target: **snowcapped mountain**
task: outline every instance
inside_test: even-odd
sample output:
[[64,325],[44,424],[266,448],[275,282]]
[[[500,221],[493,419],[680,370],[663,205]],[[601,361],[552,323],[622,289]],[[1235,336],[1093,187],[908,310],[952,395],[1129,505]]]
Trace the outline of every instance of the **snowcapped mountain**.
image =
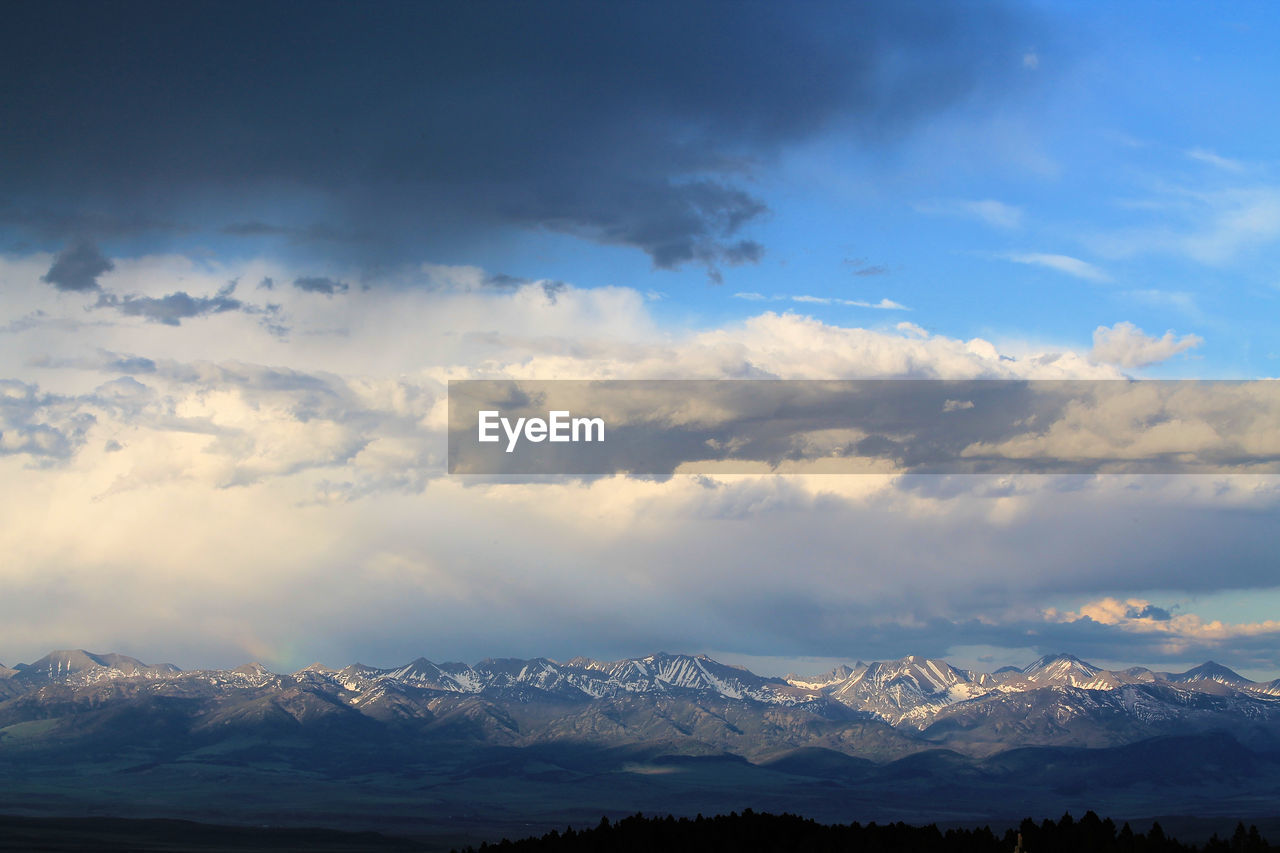
[[180,670],[171,664],[147,665],[134,658],[116,654],[97,655],[81,650],[59,650],[51,653],[31,664],[16,664],[12,678],[16,681],[31,684],[53,683],[84,684],[129,677],[161,678],[177,674]]
[[782,679],[760,677],[742,668],[722,664],[706,656],[671,655],[663,653],[641,658],[608,663],[579,658],[575,660],[580,668],[587,673],[604,677],[594,685],[593,695],[610,695],[613,690],[644,693],[678,690],[711,691],[730,699],[746,699],[773,704],[794,704],[806,696]]
[[705,656],[659,654],[608,663],[579,656],[563,664],[547,659],[488,659],[472,666],[460,663],[435,664],[422,657],[404,666],[382,670],[357,664],[338,671],[312,665],[293,676],[315,682],[328,682],[347,691],[360,693],[389,684],[450,694],[470,694],[520,701],[542,699],[585,700],[617,697],[626,695],[700,692],[770,704],[794,705],[816,697],[815,692],[802,690],[781,679],[760,677],[742,668],[722,664]]
[[1069,654],[1057,654],[1042,657],[1023,669],[1021,674],[1029,681],[1040,684],[1062,684],[1084,687],[1099,681],[1098,677],[1104,671]]
[[983,695],[995,687],[995,681],[991,676],[958,669],[943,661],[910,656],[897,661],[874,662],[852,672],[844,680],[830,683],[823,688],[832,699],[856,710],[867,712],[895,725],[928,719],[946,706]]
[[807,677],[789,673],[784,680],[793,685],[802,689],[818,690],[837,682],[845,681],[858,672],[865,670],[867,665],[859,660],[854,666],[840,665],[829,672],[824,674]]
[[1252,689],[1261,686],[1256,683],[1239,675],[1227,667],[1212,661],[1208,661],[1183,673],[1177,674],[1161,673],[1165,681],[1184,684],[1202,681],[1211,681],[1233,687],[1246,688]]
[[121,702],[193,707],[198,729],[333,725],[415,725],[447,737],[519,745],[569,738],[601,743],[696,742],[708,748],[766,754],[773,748],[819,745],[853,754],[900,755],[933,745],[981,755],[1016,746],[1113,746],[1155,736],[1229,730],[1280,748],[1280,681],[1257,684],[1212,661],[1182,673],[1155,672],[1138,667],[1112,672],[1066,654],[1046,656],[1025,667],[978,674],[940,660],[915,656],[839,667],[818,676],[764,677],[701,655],[660,654],[609,662],[580,657],[562,663],[544,658],[435,663],[423,658],[390,669],[357,664],[338,669],[316,663],[291,674],[276,674],[255,663],[228,670],[181,670],[169,664],[149,665],[130,657],[73,650],[54,652],[31,664],[19,664],[0,673],[0,739],[6,726],[33,719],[66,718],[67,708],[98,708]]

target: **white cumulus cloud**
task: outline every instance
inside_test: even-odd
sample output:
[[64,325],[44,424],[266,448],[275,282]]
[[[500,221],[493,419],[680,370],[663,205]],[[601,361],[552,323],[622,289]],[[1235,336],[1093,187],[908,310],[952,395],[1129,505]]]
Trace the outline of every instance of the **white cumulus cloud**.
[[1178,338],[1171,329],[1159,338],[1148,335],[1133,323],[1125,321],[1110,327],[1100,326],[1093,332],[1093,348],[1089,356],[1096,362],[1130,368],[1138,368],[1164,361],[1178,354],[1199,346],[1204,339],[1191,333]]

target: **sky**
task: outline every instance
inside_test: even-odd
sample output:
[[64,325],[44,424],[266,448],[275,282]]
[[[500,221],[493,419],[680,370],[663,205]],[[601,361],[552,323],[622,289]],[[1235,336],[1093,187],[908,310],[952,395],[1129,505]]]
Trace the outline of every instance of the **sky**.
[[690,476],[495,482],[445,473],[449,379],[1273,378],[1280,372],[1280,125],[1272,94],[1280,77],[1280,9],[1269,3],[793,3],[165,3],[19,3],[0,34],[0,658],[30,662],[53,648],[86,648],[193,666],[336,664],[547,656],[615,659],[657,652],[703,652],[768,673],[924,653],[983,670],[1065,650],[1098,663],[1176,668],[1212,658],[1258,678],[1280,676],[1280,480],[1260,474],[1173,476]]

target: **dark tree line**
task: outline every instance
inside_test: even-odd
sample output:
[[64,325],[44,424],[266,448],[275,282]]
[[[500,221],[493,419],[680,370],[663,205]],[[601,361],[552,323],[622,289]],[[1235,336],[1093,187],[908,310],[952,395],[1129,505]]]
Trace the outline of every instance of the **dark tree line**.
[[[1078,853],[1271,853],[1280,849],[1271,847],[1255,828],[1239,824],[1230,839],[1212,838],[1201,847],[1170,839],[1156,822],[1147,833],[1134,832],[1127,822],[1118,829],[1111,819],[1100,819],[1092,810],[1076,821],[1069,813],[1056,822],[1046,820],[1038,824],[1030,819],[998,836],[989,828],[940,830],[936,825],[914,826],[903,823],[826,825],[790,814],[776,815],[747,811],[708,818],[647,818],[640,814],[611,823],[606,817],[593,829],[553,831],[542,837],[480,845],[482,853],[541,853],[545,851],[557,853],[671,853],[721,851],[844,853]],[[478,853],[469,846],[464,853]]]

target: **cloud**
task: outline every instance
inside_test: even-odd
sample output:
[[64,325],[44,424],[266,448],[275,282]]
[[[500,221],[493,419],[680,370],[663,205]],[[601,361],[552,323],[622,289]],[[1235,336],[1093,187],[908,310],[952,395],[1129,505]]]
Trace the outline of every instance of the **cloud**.
[[228,224],[219,229],[219,233],[234,237],[257,238],[283,237],[288,238],[289,242],[302,244],[331,242],[338,243],[359,243],[368,242],[373,238],[367,233],[341,229],[321,223],[314,223],[299,227],[272,225],[256,221],[247,221]]
[[1089,621],[1114,628],[1132,635],[1155,637],[1167,655],[1185,654],[1196,649],[1201,654],[1245,644],[1252,640],[1274,642],[1280,638],[1280,621],[1271,620],[1249,623],[1229,623],[1215,619],[1207,620],[1194,613],[1173,613],[1142,598],[1119,599],[1107,597],[1085,603],[1076,610],[1061,613],[1053,609],[1045,611],[1045,619],[1069,624]]
[[105,239],[121,237],[130,238],[145,234],[163,234],[170,236],[189,233],[194,229],[189,225],[159,216],[149,216],[137,210],[105,211],[97,208],[97,202],[91,202],[75,209],[53,209],[40,202],[21,206],[9,198],[0,200],[0,225],[18,228],[42,240],[57,241],[73,237],[80,239]]
[[1013,420],[1004,438],[994,442],[979,441],[965,448],[962,455],[981,460],[1023,460],[1028,466],[1044,465],[1040,470],[1148,473],[1217,473],[1242,472],[1275,473],[1280,454],[1280,431],[1275,425],[1280,414],[1280,385],[1270,381],[1245,382],[1173,381],[1073,383],[1031,383],[1026,390],[1038,401],[1032,416]]
[[81,241],[70,245],[57,255],[47,273],[41,277],[43,281],[52,285],[60,291],[82,292],[100,289],[97,278],[115,267],[111,260],[103,256],[96,246],[86,241]]
[[1153,223],[1093,236],[1086,241],[1091,249],[1104,256],[1121,258],[1141,255],[1158,254],[1191,259],[1205,265],[1220,266],[1234,263],[1243,255],[1275,244],[1280,238],[1280,188],[1272,185],[1202,188],[1172,187],[1162,194],[1145,202],[1143,206],[1160,215],[1161,219]]
[[210,297],[194,297],[183,291],[174,292],[158,298],[129,295],[121,298],[105,293],[99,300],[96,307],[111,308],[126,316],[142,317],[149,321],[177,327],[185,319],[233,311],[245,311],[256,314],[254,309],[232,296],[236,285],[232,282]]
[[[179,326],[183,320],[212,315],[236,312],[258,316],[262,325],[274,334],[283,334],[286,330],[280,321],[280,306],[271,304],[260,306],[235,298],[236,280],[223,284],[210,296],[197,295],[181,290],[164,293],[132,293],[121,296],[100,286],[95,279],[104,272],[115,270],[117,280],[154,287],[151,274],[157,261],[155,258],[123,259],[118,264],[90,244],[81,243],[60,253],[41,280],[53,283],[61,290],[77,292],[98,292],[97,301],[86,308],[112,310],[126,317],[137,317],[167,326]],[[14,331],[55,323],[63,325],[74,321],[67,317],[54,318],[41,308],[28,316],[12,322],[4,331]],[[181,279],[195,268],[185,259],[182,268],[170,272]]]
[[1131,368],[1140,368],[1166,360],[1178,354],[1199,346],[1204,340],[1195,334],[1188,334],[1178,338],[1171,329],[1159,338],[1149,336],[1131,322],[1123,321],[1111,327],[1100,326],[1093,332],[1093,347],[1090,356],[1094,361]]
[[1172,618],[1171,613],[1166,609],[1158,607],[1148,602],[1133,602],[1125,613],[1126,618],[1133,619],[1152,619],[1160,621],[1166,621]]
[[[135,453],[133,471],[121,472],[99,493],[98,498],[168,482],[195,481],[214,489],[243,487],[267,480],[287,479],[301,472],[352,465],[355,457],[378,443],[377,452],[352,469],[364,488],[380,477],[382,489],[395,489],[439,468],[430,461],[440,435],[417,425],[442,393],[438,383],[388,385],[370,380],[347,381],[329,374],[233,362],[218,364],[147,359],[104,352],[95,360],[61,366],[125,374],[97,386],[91,393],[58,397],[41,393],[37,386],[11,383],[2,409],[10,414],[0,424],[4,453],[67,459],[83,448],[91,428],[110,433],[114,453]],[[403,470],[407,460],[401,455],[385,470],[376,458],[387,460],[390,447],[414,448],[416,472]],[[130,435],[126,449],[118,437]]]
[[[748,477],[471,486],[447,478],[352,499],[348,470],[317,467],[216,492],[189,478],[155,479],[92,501],[89,496],[119,470],[139,479],[150,474],[142,462],[165,446],[160,437],[131,432],[113,454],[89,450],[74,470],[41,472],[51,505],[77,511],[62,526],[94,532],[56,542],[40,536],[0,569],[10,592],[0,602],[0,635],[19,658],[48,644],[49,633],[93,639],[96,645],[163,648],[182,665],[241,659],[253,651],[273,666],[300,666],[315,657],[338,664],[360,659],[391,663],[419,654],[474,659],[495,654],[641,654],[656,648],[701,649],[713,641],[732,651],[887,658],[910,652],[939,655],[963,641],[1022,649],[1028,646],[1141,661],[1167,659],[1164,638],[1083,621],[1064,623],[1043,618],[1043,601],[1069,597],[1092,602],[1100,589],[1148,584],[1267,584],[1268,514],[1277,500],[1230,487],[1224,504],[1221,481],[1192,496],[1186,483],[962,477],[939,488],[876,477]],[[12,526],[47,517],[47,506],[22,508],[19,495],[3,494],[0,504]],[[198,444],[168,448],[190,466],[202,457]],[[0,532],[6,548],[17,542],[13,526]],[[1224,571],[1203,572],[1207,556]],[[617,611],[619,594],[632,605]]]
[[842,263],[846,266],[852,269],[852,274],[857,277],[867,277],[887,274],[890,271],[888,267],[883,265],[874,265],[868,264],[866,258],[845,258]]
[[904,335],[920,338],[928,338],[930,334],[927,330],[915,324],[906,321],[896,324],[895,328]]
[[936,199],[917,204],[915,209],[923,213],[974,219],[993,227],[1004,229],[1015,229],[1021,227],[1025,213],[1021,207],[992,199],[973,200],[953,199]]
[[[270,4],[245,17],[215,3],[197,3],[202,38],[189,38],[190,14],[163,7],[120,14],[93,5],[29,4],[11,21],[0,49],[16,96],[6,100],[0,124],[26,127],[24,141],[0,162],[0,182],[20,202],[11,219],[30,230],[72,221],[77,212],[102,207],[102,217],[124,221],[142,210],[156,225],[178,219],[226,238],[293,243],[370,263],[421,257],[430,250],[504,237],[513,227],[564,234],[645,252],[657,268],[755,263],[765,249],[746,232],[768,212],[751,179],[786,149],[836,129],[872,147],[897,139],[920,121],[977,91],[1004,91],[1004,74],[986,59],[1025,41],[1028,24],[1010,3],[931,10],[925,27],[917,11],[894,2],[813,4],[798,10],[711,0],[621,5],[501,3],[497,10],[463,2],[398,4],[378,14],[340,4],[305,10],[308,37],[296,41],[299,3]],[[260,210],[301,212],[263,219]]]
[[92,413],[81,411],[74,401],[58,395],[41,393],[37,386],[15,380],[0,380],[0,456],[23,456],[40,465],[68,459],[84,444],[87,434],[96,420]]
[[1209,220],[1206,225],[1183,238],[1183,250],[1192,258],[1208,263],[1223,263],[1231,260],[1243,251],[1259,246],[1274,243],[1280,236],[1280,188],[1266,187],[1221,192],[1210,195],[1205,200],[1209,209]]
[[1226,158],[1206,149],[1198,148],[1191,148],[1184,153],[1190,158],[1229,172],[1240,172],[1244,170],[1244,164],[1239,161]]
[[[62,643],[161,653],[182,665],[234,665],[252,656],[283,668],[310,663],[527,655],[619,657],[661,649],[876,658],[913,652],[942,655],[959,642],[1152,660],[1170,656],[1166,634],[1043,618],[1046,603],[1140,598],[1181,616],[1159,589],[1189,595],[1230,588],[1274,596],[1274,521],[1280,488],[1268,477],[992,476],[713,476],[496,484],[445,476],[445,382],[457,378],[1120,378],[1120,371],[1059,348],[1030,349],[1014,358],[993,341],[946,337],[909,324],[883,331],[768,310],[738,321],[679,331],[659,326],[643,293],[630,289],[565,286],[552,304],[539,282],[487,287],[484,269],[435,267],[411,282],[327,300],[286,285],[270,291],[294,326],[288,345],[262,330],[259,317],[235,310],[176,329],[157,321],[39,328],[39,341],[0,347],[6,393],[0,478],[23,487],[0,490],[0,644],[27,661]],[[118,262],[116,275],[145,297],[216,294],[227,280],[292,282],[308,270],[254,260],[233,268],[172,256]],[[41,308],[49,321],[84,317],[83,306],[38,283],[50,259],[35,255],[23,265],[0,258],[16,317]],[[1280,668],[1274,636],[1258,633],[1212,645],[1216,658]],[[955,393],[935,401],[935,417],[953,422],[982,412],[981,399]],[[1269,416],[1256,402],[1231,397],[1222,410]],[[946,399],[975,401],[975,408],[942,414]],[[1136,409],[1124,407],[1113,421],[1126,424]]]
[[1008,253],[1000,256],[1016,263],[1040,266],[1055,270],[1082,279],[1098,282],[1110,281],[1110,276],[1092,264],[1067,255],[1043,253]]
[[750,301],[789,301],[802,304],[827,305],[835,305],[876,309],[881,310],[899,310],[910,311],[908,307],[887,298],[882,298],[876,302],[848,299],[836,297],[824,297],[804,294],[767,296],[754,292],[739,292],[732,295],[734,298]]
[[559,294],[570,287],[567,283],[557,280],[544,279],[536,280],[523,278],[506,274],[488,274],[482,278],[483,285],[509,291],[535,284],[542,289],[549,301],[554,304]]
[[[339,303],[312,299],[304,288],[271,291],[282,298],[282,305],[259,307],[236,298],[234,285],[225,284],[209,295],[164,291],[165,283],[181,277],[194,284],[235,273],[253,279],[307,280],[285,270],[200,268],[177,256],[129,261],[122,275],[145,290],[140,294],[100,294],[98,307],[149,321],[127,335],[110,328],[80,337],[76,350],[89,346],[93,355],[27,357],[26,364],[38,370],[90,371],[140,378],[160,394],[142,410],[128,412],[127,425],[155,431],[222,437],[195,457],[209,465],[211,485],[255,481],[304,468],[347,464],[333,447],[413,446],[414,471],[406,472],[404,458],[393,466],[419,483],[443,470],[420,462],[439,452],[443,422],[413,438],[383,435],[384,413],[353,399],[349,381],[314,378],[316,371],[264,367],[273,359],[322,365],[325,372],[355,377],[415,376],[414,369],[473,371],[483,364],[483,375],[599,377],[1013,376],[1047,370],[1043,375],[1112,375],[1081,360],[1058,356],[1044,362],[1003,360],[987,341],[957,341],[921,332],[910,335],[843,328],[794,315],[767,313],[738,325],[670,338],[654,328],[643,293],[620,288],[581,289],[555,281],[527,281],[474,268],[431,267],[423,272],[431,285],[364,293],[358,316]],[[231,439],[256,418],[225,420],[209,408],[210,394],[224,394],[225,411],[240,411],[242,398],[258,412],[290,412],[281,432],[299,429],[298,420],[346,436],[336,445],[323,441],[292,441],[288,453],[296,462],[277,468],[239,456],[257,446],[250,433]],[[296,329],[296,342],[283,350],[263,337],[257,323],[287,313]],[[102,422],[105,402],[94,396],[70,395],[61,405]],[[361,464],[346,473],[356,492],[373,491],[388,472],[372,473]],[[196,325],[179,339],[157,331],[215,314],[225,317],[215,333]],[[413,396],[434,400],[440,373],[406,380]],[[184,446],[172,476],[189,476],[190,449]],[[319,455],[305,464],[298,455],[307,445],[320,448]],[[109,434],[97,436],[140,449],[146,444]],[[340,282],[324,278],[318,292],[338,291]],[[209,353],[205,358],[173,357],[185,350]],[[242,354],[257,351],[263,362],[244,363]],[[108,414],[125,417],[114,396]],[[342,401],[339,409],[326,416],[328,400]],[[342,335],[341,353],[331,346],[332,335]],[[63,306],[69,317],[83,313],[77,306]],[[253,319],[253,326],[235,326],[240,316]],[[249,376],[263,377],[256,385],[246,385]],[[306,391],[306,401],[289,396]]]
[[326,277],[316,276],[294,278],[293,286],[302,291],[310,293],[319,293],[328,296],[347,292],[349,287],[346,283]]

